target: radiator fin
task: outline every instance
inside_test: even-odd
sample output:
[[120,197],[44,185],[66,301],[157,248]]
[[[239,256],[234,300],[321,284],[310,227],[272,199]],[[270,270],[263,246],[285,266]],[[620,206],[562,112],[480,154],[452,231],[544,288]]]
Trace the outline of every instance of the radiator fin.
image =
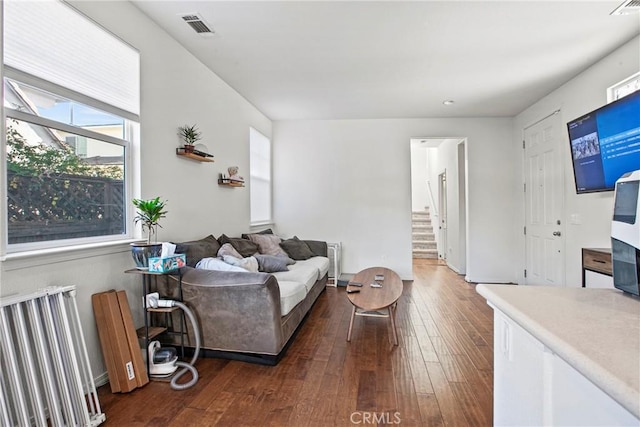
[[0,298],[0,365],[2,372],[0,379],[0,425],[7,426],[96,426],[105,421],[106,417],[101,411],[85,344],[75,298],[75,286],[47,288],[32,294]]

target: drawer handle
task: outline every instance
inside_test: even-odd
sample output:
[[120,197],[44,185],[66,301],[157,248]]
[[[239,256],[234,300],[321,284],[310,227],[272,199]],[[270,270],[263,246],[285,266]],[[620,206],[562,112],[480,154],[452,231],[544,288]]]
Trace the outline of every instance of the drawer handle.
[[593,261],[598,263],[605,264],[606,264],[606,261],[594,259]]

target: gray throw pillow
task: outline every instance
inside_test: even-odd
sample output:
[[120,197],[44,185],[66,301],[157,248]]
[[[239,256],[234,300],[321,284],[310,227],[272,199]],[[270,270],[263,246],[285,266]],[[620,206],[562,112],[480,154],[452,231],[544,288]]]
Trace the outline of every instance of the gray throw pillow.
[[267,228],[267,229],[261,231],[249,233],[245,233],[240,236],[244,239],[249,239],[249,234],[274,234],[272,229],[271,228]]
[[289,257],[274,256],[268,255],[257,254],[253,256],[258,262],[259,271],[262,272],[272,273],[282,271],[288,271]]
[[306,240],[303,241],[308,245],[310,249],[314,254],[314,256],[318,256],[327,257],[328,255],[328,250],[327,243],[324,241]]
[[248,257],[253,255],[258,252],[258,245],[249,240],[244,239],[240,238],[229,237],[224,234],[218,238],[219,244],[229,243],[244,257]]
[[216,257],[220,247],[219,243],[213,235],[210,235],[200,240],[177,243],[175,253],[178,254],[186,254],[186,261],[188,266],[194,267],[201,259],[209,257]]
[[280,245],[288,255],[291,258],[295,260],[306,260],[315,256],[309,247],[307,243],[301,240],[294,236],[293,238],[281,241]]

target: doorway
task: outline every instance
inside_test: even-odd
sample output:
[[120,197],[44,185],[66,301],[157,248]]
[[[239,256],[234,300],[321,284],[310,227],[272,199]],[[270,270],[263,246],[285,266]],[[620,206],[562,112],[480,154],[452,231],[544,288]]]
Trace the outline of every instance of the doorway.
[[565,269],[564,264],[564,225],[562,221],[564,180],[561,144],[562,142],[559,109],[550,115],[524,129],[525,215],[525,260],[524,283],[528,285],[543,285],[564,286]]
[[[438,264],[445,265],[459,274],[466,274],[467,250],[467,166],[468,162],[467,139],[462,137],[455,138],[415,138],[411,139],[412,215],[412,259],[425,258],[437,259]],[[428,218],[426,223],[422,216],[426,214]]]

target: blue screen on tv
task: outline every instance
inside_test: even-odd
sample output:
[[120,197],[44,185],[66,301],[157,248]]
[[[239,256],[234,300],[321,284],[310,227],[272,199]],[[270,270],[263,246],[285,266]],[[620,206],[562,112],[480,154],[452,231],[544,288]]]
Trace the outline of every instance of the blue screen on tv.
[[578,193],[613,190],[617,179],[625,173],[640,169],[640,90],[572,121],[567,124],[570,142],[576,187]]

